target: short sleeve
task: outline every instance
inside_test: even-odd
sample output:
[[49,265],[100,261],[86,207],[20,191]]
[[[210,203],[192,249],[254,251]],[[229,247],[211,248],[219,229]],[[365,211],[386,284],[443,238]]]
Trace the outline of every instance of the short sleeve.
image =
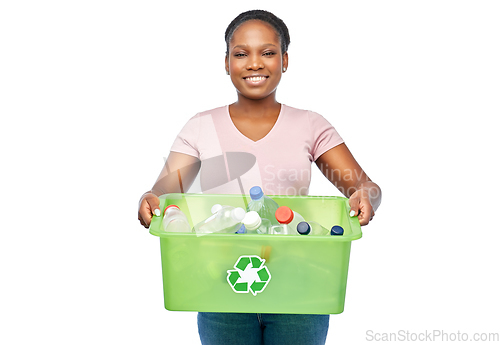
[[185,154],[199,158],[200,156],[199,151],[197,146],[200,130],[200,119],[198,114],[188,121],[179,133],[173,143],[170,151],[177,152]]
[[312,155],[314,162],[324,153],[334,147],[344,142],[343,140],[336,130],[324,117],[317,113],[310,111],[308,111],[310,128],[312,136],[312,145],[310,154]]

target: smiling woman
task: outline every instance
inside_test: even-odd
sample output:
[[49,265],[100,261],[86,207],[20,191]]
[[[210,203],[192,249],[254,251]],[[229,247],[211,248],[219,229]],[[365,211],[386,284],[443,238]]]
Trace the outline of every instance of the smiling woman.
[[230,106],[230,112],[236,116],[241,113],[244,108],[248,107],[246,99],[249,99],[253,101],[258,100],[263,104],[273,106],[275,113],[279,112],[277,105],[275,96],[277,87],[281,79],[282,73],[288,67],[288,55],[286,51],[282,53],[280,39],[271,25],[259,20],[253,19],[239,25],[230,38],[228,44],[229,49],[225,59],[226,70],[231,77],[231,79],[238,92],[238,102]]
[[[290,40],[288,30],[283,21],[270,12],[259,10],[243,12],[231,22],[225,33],[226,46],[225,67],[237,92],[237,100],[232,104],[198,113],[188,121],[173,143],[165,166],[152,189],[141,197],[139,209],[139,219],[144,226],[149,227],[153,212],[159,209],[159,195],[174,192],[184,192],[190,187],[198,173],[208,193],[244,193],[254,186],[261,186],[265,194],[307,195],[311,177],[311,163],[315,162],[328,180],[348,197],[352,213],[357,214],[361,225],[368,225],[381,201],[380,188],[370,180],[353,157],[334,127],[322,116],[312,111],[298,109],[276,102],[276,91],[282,76],[288,67],[288,47]],[[293,315],[206,313],[199,312],[198,317],[198,328],[202,344],[325,344],[329,322],[329,315]],[[229,156],[238,157],[238,166],[248,167],[247,171],[240,171],[237,176],[228,168]]]

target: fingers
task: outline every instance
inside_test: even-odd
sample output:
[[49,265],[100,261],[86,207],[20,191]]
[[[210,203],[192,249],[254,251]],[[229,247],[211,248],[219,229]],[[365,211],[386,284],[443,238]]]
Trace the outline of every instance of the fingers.
[[149,199],[148,202],[150,206],[151,211],[152,209],[152,214],[156,215],[154,216],[159,216],[161,215],[161,211],[159,205],[159,200],[158,198],[154,198],[153,200]]
[[359,205],[354,205],[356,206],[351,206],[351,209],[349,215],[350,217],[359,216],[360,212]]
[[374,214],[374,212],[370,204],[367,208],[363,205],[362,207],[361,205],[360,215],[359,213],[358,219],[360,223],[361,226],[367,225],[373,218]]
[[150,211],[148,210],[146,206],[141,205],[141,207],[139,210],[138,220],[140,221],[141,225],[145,227],[145,228],[149,228],[150,222],[151,224],[152,215]]
[[350,217],[358,216],[360,211],[360,200],[359,193],[355,192],[349,199],[350,211],[349,216],[350,214]]
[[363,197],[362,193],[358,191],[351,195],[351,197],[349,200],[349,204],[351,208],[350,215],[351,217],[358,216],[358,219],[361,226],[367,225],[374,217],[375,213],[368,197]]
[[140,221],[141,225],[145,227],[145,228],[149,228],[149,224],[148,224],[142,219],[140,215],[139,216],[138,220]]
[[146,194],[141,201],[139,208],[138,220],[140,221],[141,225],[145,227],[145,228],[149,228],[153,214],[160,217],[161,211],[159,205],[159,199],[156,195],[152,194]]

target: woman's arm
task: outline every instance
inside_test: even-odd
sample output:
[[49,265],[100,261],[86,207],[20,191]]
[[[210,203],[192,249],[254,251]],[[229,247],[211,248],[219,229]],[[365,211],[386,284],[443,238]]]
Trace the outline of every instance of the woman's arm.
[[201,163],[198,158],[184,154],[171,151],[160,174],[151,190],[143,194],[139,202],[138,219],[144,227],[148,228],[152,218],[153,213],[159,214],[159,200],[158,196],[169,193],[185,193],[192,184],[200,169]]
[[361,225],[366,225],[373,217],[381,202],[381,191],[380,187],[369,179],[369,178],[356,161],[345,144],[340,144],[329,150],[320,156],[315,163],[328,180],[337,187],[342,194],[349,198],[349,203],[351,207],[351,214],[357,215]]

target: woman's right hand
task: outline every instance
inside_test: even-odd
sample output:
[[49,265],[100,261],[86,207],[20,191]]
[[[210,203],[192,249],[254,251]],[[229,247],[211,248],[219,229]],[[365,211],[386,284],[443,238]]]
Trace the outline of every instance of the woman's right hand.
[[159,206],[160,202],[158,196],[157,196],[151,192],[146,192],[141,198],[139,203],[138,218],[140,222],[145,228],[149,228],[153,214],[156,214],[158,217],[161,213]]
[[138,218],[140,222],[144,227],[149,228],[154,212],[159,216],[162,213],[159,207],[160,203],[158,196],[170,193],[183,193],[189,189],[198,173],[202,164],[198,158],[186,154],[175,152],[171,152],[168,157],[160,174],[152,189],[144,194],[139,201],[139,207]]

